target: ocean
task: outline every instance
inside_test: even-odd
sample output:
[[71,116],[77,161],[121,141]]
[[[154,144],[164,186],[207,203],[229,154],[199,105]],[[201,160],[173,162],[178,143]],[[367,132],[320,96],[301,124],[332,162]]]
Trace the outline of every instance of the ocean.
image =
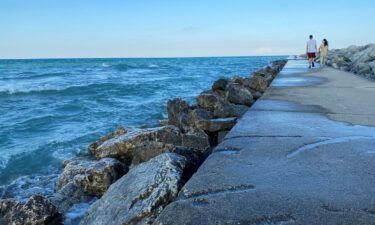
[[0,198],[12,197],[23,200],[32,194],[38,193],[48,196],[53,193],[55,183],[61,170],[62,160],[87,155],[88,144],[119,127],[138,128],[152,127],[157,125],[158,121],[166,118],[166,104],[168,99],[180,97],[194,103],[194,97],[204,90],[209,89],[214,81],[220,77],[247,76],[274,60],[287,58],[283,56],[273,57],[235,57],[189,58],[115,59],[47,59],[25,60],[0,60]]

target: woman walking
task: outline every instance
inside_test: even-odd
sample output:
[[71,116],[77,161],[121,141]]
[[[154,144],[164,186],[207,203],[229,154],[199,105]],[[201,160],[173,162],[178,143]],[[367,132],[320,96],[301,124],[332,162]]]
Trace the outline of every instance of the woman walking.
[[322,43],[319,48],[319,50],[321,66],[325,66],[327,62],[327,57],[329,49],[329,45],[327,40],[325,39],[323,39]]

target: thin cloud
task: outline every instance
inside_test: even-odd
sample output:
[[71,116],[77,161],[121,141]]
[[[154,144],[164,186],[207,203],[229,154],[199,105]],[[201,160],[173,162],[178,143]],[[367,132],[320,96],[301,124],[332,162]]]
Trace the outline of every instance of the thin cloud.
[[188,32],[193,32],[199,30],[199,28],[194,26],[187,26],[189,27],[185,27],[179,30],[179,32],[185,33]]

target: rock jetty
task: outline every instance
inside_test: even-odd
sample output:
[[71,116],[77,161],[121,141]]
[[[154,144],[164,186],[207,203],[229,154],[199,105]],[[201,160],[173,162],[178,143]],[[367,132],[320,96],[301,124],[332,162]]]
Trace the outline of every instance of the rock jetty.
[[103,224],[151,224],[169,203],[173,202],[184,184],[188,181],[215,146],[219,144],[229,131],[256,100],[260,98],[273,80],[286,64],[287,60],[278,60],[248,77],[235,76],[231,79],[220,78],[213,84],[211,89],[202,92],[196,99],[196,104],[192,105],[180,98],[169,100],[167,104],[168,119],[164,125],[156,128],[129,130],[120,128],[88,146],[89,157],[76,159],[64,162],[64,167],[61,175],[56,185],[56,193],[48,199],[42,196],[33,196],[24,204],[11,199],[0,201],[0,222],[7,224],[60,224],[64,215],[74,204],[96,198],[100,199],[91,205],[81,221],[80,225]]
[[327,64],[332,67],[338,69],[351,72],[365,77],[369,79],[375,79],[375,44],[369,44],[364,46],[351,46],[347,48],[339,49],[334,49],[330,51],[328,57]]

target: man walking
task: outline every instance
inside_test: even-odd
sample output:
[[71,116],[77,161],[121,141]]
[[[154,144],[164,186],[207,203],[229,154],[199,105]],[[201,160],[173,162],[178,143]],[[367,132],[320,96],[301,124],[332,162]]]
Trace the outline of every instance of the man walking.
[[314,63],[316,56],[317,48],[317,44],[315,40],[313,39],[313,35],[310,35],[309,39],[307,43],[306,51],[309,62],[309,68],[314,67],[315,67],[315,63]]

